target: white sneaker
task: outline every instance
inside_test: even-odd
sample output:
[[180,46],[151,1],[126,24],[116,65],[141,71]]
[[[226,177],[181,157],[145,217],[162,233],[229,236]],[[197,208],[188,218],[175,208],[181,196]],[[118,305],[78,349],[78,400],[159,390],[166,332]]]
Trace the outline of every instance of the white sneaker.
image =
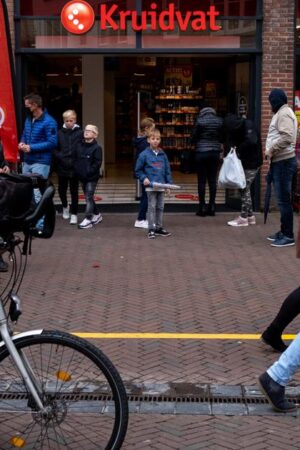
[[140,220],[142,221],[136,220],[134,226],[134,227],[139,228],[149,229],[148,228],[148,221],[146,220]]
[[78,221],[77,216],[78,215],[71,214],[70,223],[72,225],[76,225]]
[[91,222],[93,226],[94,225],[95,225],[99,223],[103,220],[103,218],[100,212],[98,215],[93,215]]
[[65,208],[63,208],[63,216],[62,214],[63,219],[69,219],[70,215],[69,210],[69,206]]
[[85,229],[93,227],[93,225],[91,221],[92,220],[90,220],[86,218],[77,226],[81,229]]
[[226,223],[230,226],[238,227],[243,226],[248,226],[248,219],[240,216],[235,219]]

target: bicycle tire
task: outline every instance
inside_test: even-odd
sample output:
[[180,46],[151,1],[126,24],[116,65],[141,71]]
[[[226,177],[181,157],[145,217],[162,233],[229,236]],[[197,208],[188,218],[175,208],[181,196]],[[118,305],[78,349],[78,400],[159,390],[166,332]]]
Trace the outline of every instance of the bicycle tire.
[[16,369],[7,349],[3,347],[0,351],[0,381],[3,388],[0,397],[0,449],[20,448],[56,450],[60,449],[109,450],[117,450],[121,448],[127,430],[128,418],[128,406],[126,393],[121,377],[109,359],[96,347],[87,341],[64,332],[43,330],[41,334],[29,335],[14,340],[16,347],[27,359],[34,375],[42,388],[44,404],[48,405],[51,412],[48,417],[43,417],[35,409],[35,405]]

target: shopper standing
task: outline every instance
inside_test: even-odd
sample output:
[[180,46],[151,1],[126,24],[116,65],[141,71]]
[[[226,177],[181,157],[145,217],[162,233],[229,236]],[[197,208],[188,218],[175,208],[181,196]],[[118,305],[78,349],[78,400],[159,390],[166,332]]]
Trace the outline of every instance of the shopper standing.
[[[25,107],[29,114],[25,121],[24,128],[18,148],[22,155],[22,170],[23,174],[38,174],[47,179],[49,174],[53,151],[57,146],[57,124],[54,118],[50,115],[43,108],[42,98],[38,94],[31,93],[24,97],[24,101]],[[36,204],[41,200],[41,193],[39,189],[35,189],[34,193]],[[43,229],[44,221],[42,217],[37,224],[36,228],[41,231]]]
[[98,131],[98,127],[94,125],[90,124],[85,126],[83,140],[77,144],[74,155],[74,165],[75,171],[80,181],[81,181],[86,201],[85,219],[77,226],[81,229],[85,229],[90,228],[102,221],[102,216],[94,199],[94,195],[96,190],[97,184],[100,177],[100,169],[102,162],[102,147],[97,143]]
[[[208,215],[215,216],[215,203],[217,187],[217,176],[220,160],[220,154],[222,149],[223,131],[223,119],[217,116],[216,111],[204,102],[200,106],[200,112],[193,130],[191,140],[195,145],[195,158],[198,186],[199,208],[195,215],[202,216]],[[206,183],[208,183],[209,191],[209,203],[207,209],[205,202],[205,191]]]
[[236,148],[238,157],[240,158],[245,174],[246,182],[246,186],[244,189],[240,189],[241,199],[241,212],[239,216],[233,220],[227,222],[229,226],[238,227],[252,225],[256,225],[256,219],[253,213],[253,208],[251,194],[251,186],[262,163],[262,148],[259,134],[253,122],[249,119],[230,113],[224,118],[225,145],[224,154],[226,155],[232,147]]
[[[63,113],[63,127],[58,132],[58,146],[55,152],[56,165],[56,169],[58,176],[58,191],[63,209],[63,219],[70,219],[70,224],[77,224],[78,202],[78,195],[79,181],[74,169],[74,153],[76,146],[83,138],[83,134],[80,126],[76,123],[77,117],[75,110],[68,110]],[[68,187],[70,188],[71,200],[70,208],[67,200],[67,193]]]
[[148,198],[148,238],[153,240],[157,236],[171,236],[170,232],[163,228],[163,220],[165,188],[157,188],[152,184],[156,182],[164,184],[168,184],[172,183],[172,178],[170,165],[166,153],[160,148],[161,136],[160,132],[156,127],[150,131],[148,139],[148,148],[141,153],[137,161],[135,169],[136,176],[143,184],[145,186]]
[[285,93],[282,89],[275,88],[270,91],[269,100],[274,115],[270,123],[266,144],[265,156],[270,162],[269,174],[273,182],[275,192],[280,213],[280,230],[266,239],[272,241],[271,246],[278,247],[285,247],[295,245],[293,226],[292,187],[292,180],[297,168],[295,149],[298,128],[297,119],[293,111],[287,104],[287,97]]
[[[147,140],[150,132],[155,126],[155,123],[153,119],[147,117],[141,120],[140,129],[138,135],[133,142],[135,153],[134,155],[135,159],[135,165],[139,156],[149,145]],[[142,183],[142,194],[140,200],[138,216],[135,222],[134,226],[137,228],[144,228],[148,229],[147,213],[148,205],[148,200],[146,190],[144,185]]]

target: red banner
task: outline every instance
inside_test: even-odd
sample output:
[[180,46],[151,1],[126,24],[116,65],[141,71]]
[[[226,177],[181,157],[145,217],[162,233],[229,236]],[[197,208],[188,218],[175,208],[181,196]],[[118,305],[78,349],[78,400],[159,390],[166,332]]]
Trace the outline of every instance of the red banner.
[[0,86],[0,136],[2,143],[6,160],[13,163],[17,162],[18,150],[18,139],[16,118],[13,83],[13,75],[11,48],[6,5],[4,0],[1,0],[0,5],[0,47],[1,51],[0,66],[1,81]]

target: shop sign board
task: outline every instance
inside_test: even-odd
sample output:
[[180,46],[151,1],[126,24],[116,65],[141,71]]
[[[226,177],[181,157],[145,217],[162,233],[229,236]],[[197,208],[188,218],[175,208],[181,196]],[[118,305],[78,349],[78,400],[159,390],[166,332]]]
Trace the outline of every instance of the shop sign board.
[[12,163],[17,162],[18,148],[18,143],[17,128],[14,97],[13,82],[12,55],[11,57],[9,35],[9,31],[6,6],[4,0],[0,0],[0,46],[1,50],[0,67],[1,78],[0,89],[0,136],[2,143],[6,160]]
[[[172,31],[178,29],[183,32],[192,30],[196,32],[207,31],[220,31],[220,26],[215,22],[220,13],[216,9],[214,5],[210,5],[206,10],[190,10],[183,12],[177,9],[175,3],[169,3],[164,10],[160,10],[157,3],[153,2],[150,5],[148,10],[143,10],[139,12],[136,10],[123,10],[116,2],[101,3],[99,6],[99,25],[101,31],[127,31],[129,26],[134,32],[147,31],[159,31],[163,32]],[[89,3],[85,1],[74,1],[72,0],[64,5],[61,14],[61,21],[66,30],[74,34],[83,34],[89,31],[94,24],[95,18],[95,14],[93,9]]]

